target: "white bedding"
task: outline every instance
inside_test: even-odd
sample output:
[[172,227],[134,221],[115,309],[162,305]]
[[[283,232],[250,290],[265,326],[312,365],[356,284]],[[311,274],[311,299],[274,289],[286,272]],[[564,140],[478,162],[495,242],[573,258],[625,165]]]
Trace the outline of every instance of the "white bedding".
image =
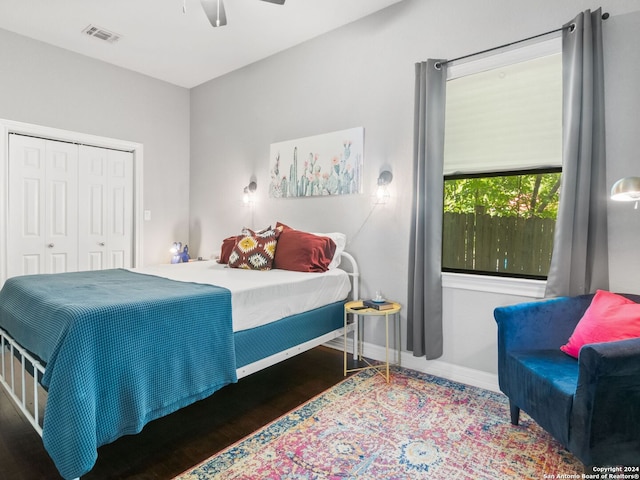
[[317,308],[346,298],[351,288],[349,277],[345,271],[337,268],[323,273],[314,273],[298,272],[276,269],[265,271],[258,271],[229,268],[213,261],[197,261],[188,263],[155,265],[130,270],[137,272],[168,278],[174,280],[216,285],[230,289],[232,296],[233,332],[254,328],[288,316]]

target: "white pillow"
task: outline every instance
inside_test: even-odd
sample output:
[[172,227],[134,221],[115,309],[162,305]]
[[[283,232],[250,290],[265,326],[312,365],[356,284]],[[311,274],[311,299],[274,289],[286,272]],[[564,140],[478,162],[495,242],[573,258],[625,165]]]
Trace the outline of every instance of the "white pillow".
[[341,259],[341,255],[344,250],[346,246],[346,235],[342,233],[336,232],[332,232],[330,233],[313,233],[314,235],[328,237],[332,239],[336,245],[336,249],[332,259],[328,267],[329,270],[337,268],[339,266]]

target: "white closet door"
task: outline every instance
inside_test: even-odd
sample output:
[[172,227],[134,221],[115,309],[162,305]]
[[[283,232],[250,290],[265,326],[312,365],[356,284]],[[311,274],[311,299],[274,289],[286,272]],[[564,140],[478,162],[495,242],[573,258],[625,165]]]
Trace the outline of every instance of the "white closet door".
[[82,200],[79,205],[79,219],[78,223],[79,229],[79,270],[98,270],[107,268],[106,251],[107,236],[106,232],[107,150],[100,148],[84,146],[80,146],[79,179],[79,195]]
[[78,159],[77,146],[72,144],[11,134],[9,142],[10,155],[9,168],[9,206],[8,259],[7,272],[9,277],[17,275],[41,273],[56,273],[77,270],[77,209],[78,201],[77,178]]
[[132,267],[133,223],[133,153],[111,150],[108,153],[108,173],[107,196],[109,204],[107,209],[108,231],[108,252],[109,268]]
[[78,200],[78,154],[77,145],[62,142],[46,141],[47,170],[46,175],[46,232],[45,267],[47,273],[56,273],[78,270],[77,258],[78,238],[77,222]]
[[9,142],[10,157],[8,191],[9,195],[7,277],[19,275],[40,273],[44,272],[45,230],[45,196],[44,192],[46,165],[45,140],[13,135],[9,135]]
[[133,222],[133,157],[132,153],[85,146],[80,146],[79,172],[80,196],[82,200],[79,207],[79,270],[131,267],[131,261]]

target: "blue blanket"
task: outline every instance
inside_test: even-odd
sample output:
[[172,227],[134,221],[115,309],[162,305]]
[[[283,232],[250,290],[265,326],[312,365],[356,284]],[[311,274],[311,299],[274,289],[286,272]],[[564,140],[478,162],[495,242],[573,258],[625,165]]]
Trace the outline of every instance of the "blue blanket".
[[44,445],[64,478],[79,477],[92,469],[97,457],[97,448],[126,434],[138,433],[146,423],[208,396],[225,385],[237,381],[231,314],[231,294],[227,289],[207,285],[179,282],[123,270],[98,271],[16,277],[8,280],[0,293],[0,325],[22,345],[46,362],[46,372],[41,382],[48,392],[43,428]]

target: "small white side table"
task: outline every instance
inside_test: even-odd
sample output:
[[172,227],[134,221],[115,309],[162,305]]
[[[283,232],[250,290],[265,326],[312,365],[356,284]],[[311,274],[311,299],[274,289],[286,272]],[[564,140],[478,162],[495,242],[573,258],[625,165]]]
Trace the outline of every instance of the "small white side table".
[[[390,380],[389,343],[389,317],[391,316],[399,323],[399,315],[402,307],[399,303],[393,302],[393,307],[385,310],[378,310],[374,308],[363,308],[363,300],[350,301],[344,305],[344,376],[351,372],[369,369],[374,369],[385,378],[388,384]],[[359,322],[361,318],[370,317],[385,317],[385,330],[386,334],[385,349],[385,364],[373,365],[362,357],[362,346],[360,337],[354,339],[358,346],[353,349],[358,355],[354,355],[354,359],[363,360],[368,365],[365,367],[347,369],[347,335],[348,315],[353,315],[353,322]],[[398,352],[400,352],[400,340],[399,335],[396,335]],[[355,331],[360,333],[361,329],[358,327]],[[355,334],[359,337],[361,334]]]

